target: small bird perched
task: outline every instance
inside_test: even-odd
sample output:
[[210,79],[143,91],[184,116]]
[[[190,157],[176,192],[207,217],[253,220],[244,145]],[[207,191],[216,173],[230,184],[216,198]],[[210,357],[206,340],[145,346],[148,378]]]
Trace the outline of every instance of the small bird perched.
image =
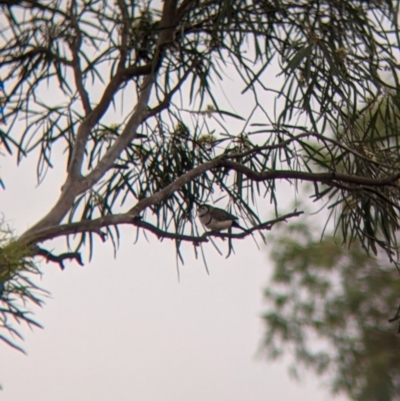
[[238,217],[235,216],[222,209],[218,208],[205,204],[199,206],[197,210],[197,214],[201,223],[208,229],[212,231],[218,231],[228,229],[232,227],[236,227],[241,229],[246,232],[249,231],[242,227],[237,223]]

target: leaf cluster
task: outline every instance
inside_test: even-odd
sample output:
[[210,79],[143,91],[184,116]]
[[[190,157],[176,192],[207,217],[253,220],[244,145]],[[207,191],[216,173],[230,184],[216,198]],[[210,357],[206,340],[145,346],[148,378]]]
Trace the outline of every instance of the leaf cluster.
[[[49,294],[36,284],[34,278],[41,275],[41,272],[30,256],[31,251],[17,243],[15,238],[7,225],[2,223],[0,229],[0,340],[12,347],[20,351],[25,352],[20,347],[15,340],[23,340],[20,332],[16,329],[15,324],[20,325],[24,323],[30,327],[42,327],[39,323],[32,318],[32,313],[29,308],[33,305],[41,307],[44,303],[43,298]],[[1,334],[8,333],[8,335]]]

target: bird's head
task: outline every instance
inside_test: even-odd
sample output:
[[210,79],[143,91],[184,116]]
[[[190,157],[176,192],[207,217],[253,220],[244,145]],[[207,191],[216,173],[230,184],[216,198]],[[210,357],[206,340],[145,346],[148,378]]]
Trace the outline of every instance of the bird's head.
[[199,205],[197,209],[197,214],[199,217],[207,215],[210,211],[210,206],[209,206],[205,204],[201,204],[203,205]]

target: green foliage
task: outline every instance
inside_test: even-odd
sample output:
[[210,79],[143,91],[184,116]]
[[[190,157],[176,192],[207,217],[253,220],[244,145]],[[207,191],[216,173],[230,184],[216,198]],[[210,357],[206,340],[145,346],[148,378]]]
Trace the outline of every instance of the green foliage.
[[400,338],[395,333],[394,326],[388,323],[388,317],[395,312],[392,306],[397,304],[400,291],[400,282],[398,273],[382,254],[377,258],[369,257],[356,242],[349,249],[339,243],[331,236],[327,236],[321,242],[310,225],[300,224],[283,229],[279,236],[274,239],[274,246],[271,256],[276,265],[271,281],[265,293],[268,309],[264,316],[267,329],[265,340],[265,349],[269,357],[275,358],[286,352],[293,353],[297,370],[301,364],[320,374],[331,375],[333,392],[344,392],[354,401],[384,401],[394,400],[400,392]]
[[[24,352],[18,345],[15,339],[22,340],[22,336],[15,327],[15,324],[19,325],[24,323],[31,327],[42,327],[31,316],[31,311],[26,307],[32,305],[43,306],[43,299],[48,293],[36,285],[33,280],[35,276],[40,276],[40,271],[29,255],[30,251],[26,247],[22,247],[16,240],[9,228],[6,224],[1,223],[0,230],[0,340],[12,347],[20,351]],[[8,336],[1,333],[8,333]]]

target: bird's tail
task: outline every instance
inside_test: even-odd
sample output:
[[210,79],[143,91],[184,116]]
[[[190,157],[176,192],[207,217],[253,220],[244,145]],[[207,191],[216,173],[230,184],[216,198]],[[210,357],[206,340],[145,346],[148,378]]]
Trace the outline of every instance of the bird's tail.
[[247,233],[250,233],[251,231],[245,228],[240,225],[239,225],[235,220],[232,225],[232,227],[234,227],[239,228]]

